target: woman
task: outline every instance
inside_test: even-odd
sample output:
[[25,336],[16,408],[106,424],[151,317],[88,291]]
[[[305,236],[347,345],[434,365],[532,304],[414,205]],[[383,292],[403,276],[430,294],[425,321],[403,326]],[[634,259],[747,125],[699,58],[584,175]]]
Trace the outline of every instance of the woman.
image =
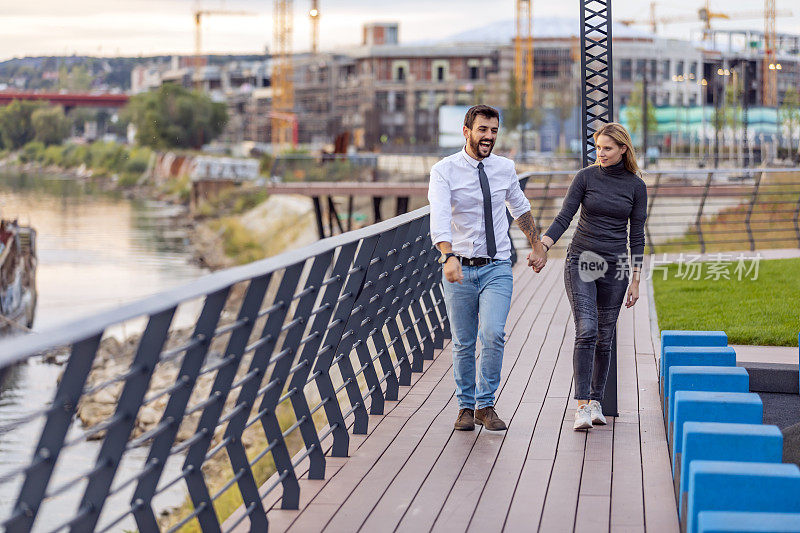
[[[617,123],[607,123],[594,134],[597,159],[594,164],[578,172],[573,180],[561,209],[541,240],[548,251],[569,226],[578,208],[582,206],[577,229],[567,251],[564,274],[566,291],[572,308],[576,331],[573,358],[574,382],[574,396],[578,401],[574,429],[579,430],[606,423],[600,402],[603,397],[609,367],[611,344],[623,299],[629,309],[638,301],[641,266],[644,249],[644,225],[646,217],[647,197],[646,185],[641,178],[630,136],[623,126]],[[632,272],[627,271],[629,266],[627,244],[629,238]],[[626,230],[630,221],[630,237]]]

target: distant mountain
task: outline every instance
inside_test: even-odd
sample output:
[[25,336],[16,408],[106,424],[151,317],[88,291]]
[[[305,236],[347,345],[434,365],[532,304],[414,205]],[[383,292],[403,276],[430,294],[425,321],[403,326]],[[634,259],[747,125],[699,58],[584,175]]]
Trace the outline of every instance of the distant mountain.
[[[516,22],[512,19],[495,22],[451,35],[440,39],[425,40],[412,43],[416,45],[429,44],[470,43],[497,43],[501,44],[510,43],[516,34]],[[533,34],[534,38],[562,38],[580,35],[580,19],[576,18],[554,17],[534,17],[534,23]],[[649,32],[617,23],[613,23],[612,32],[613,37],[636,38],[649,38],[654,36]]]

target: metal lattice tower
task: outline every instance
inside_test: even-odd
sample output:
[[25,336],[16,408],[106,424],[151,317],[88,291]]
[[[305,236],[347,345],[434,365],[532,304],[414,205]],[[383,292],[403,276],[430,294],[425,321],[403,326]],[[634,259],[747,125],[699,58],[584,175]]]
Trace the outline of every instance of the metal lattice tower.
[[272,130],[272,143],[276,148],[286,146],[293,143],[293,125],[292,121],[294,102],[293,69],[292,64],[292,44],[293,22],[292,12],[293,0],[275,0],[274,9],[274,49],[272,61],[272,118],[271,122]]
[[595,151],[593,135],[603,124],[613,121],[613,72],[612,49],[611,0],[581,0],[581,30],[582,128],[583,136],[582,165],[586,166],[595,160]]
[[765,106],[777,106],[777,71],[775,51],[776,45],[776,19],[775,0],[765,0],[764,15],[764,42],[765,52],[763,64],[763,98]]
[[525,107],[529,109],[533,107],[534,86],[533,88],[534,73],[533,24],[532,0],[516,0],[516,36],[514,41],[515,45],[515,77],[520,89],[517,96],[519,105],[522,105],[522,95],[525,94]]

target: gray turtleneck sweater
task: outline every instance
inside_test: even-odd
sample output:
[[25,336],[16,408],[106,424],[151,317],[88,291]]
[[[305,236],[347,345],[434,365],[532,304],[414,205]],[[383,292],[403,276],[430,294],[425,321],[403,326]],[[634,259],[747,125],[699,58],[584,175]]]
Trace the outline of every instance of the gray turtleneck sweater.
[[582,206],[578,224],[570,246],[573,252],[593,251],[609,261],[616,261],[618,257],[627,255],[628,225],[630,220],[630,250],[633,266],[641,266],[645,243],[644,226],[647,213],[647,187],[642,179],[626,169],[622,160],[615,165],[608,167],[593,165],[580,170],[573,179],[559,213],[545,234],[556,242],[568,228],[579,206]]

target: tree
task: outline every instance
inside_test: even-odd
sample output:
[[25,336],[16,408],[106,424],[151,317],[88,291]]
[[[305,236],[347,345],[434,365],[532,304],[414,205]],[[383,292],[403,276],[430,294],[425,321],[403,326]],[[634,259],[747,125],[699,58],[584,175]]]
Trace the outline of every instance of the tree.
[[[634,135],[641,134],[643,129],[643,116],[642,112],[643,100],[642,101],[643,85],[639,81],[635,86],[632,92],[624,113],[625,118],[630,130]],[[648,133],[657,131],[657,122],[655,108],[648,97],[647,106],[647,113]]]
[[15,150],[21,147],[34,139],[35,133],[32,123],[31,118],[34,111],[47,105],[41,102],[13,100],[11,103],[4,107],[0,108],[0,137],[5,148]]
[[81,64],[73,66],[68,72],[66,65],[62,65],[59,70],[58,88],[64,90],[71,92],[85,92],[91,87],[92,77],[86,65]]
[[59,144],[69,135],[70,125],[69,121],[66,117],[63,110],[60,106],[53,106],[49,107],[44,107],[34,110],[31,115],[31,122],[34,133],[34,139],[41,142],[45,145]]
[[207,95],[197,91],[192,91],[173,84],[165,84],[155,91],[139,94],[132,97],[122,114],[124,120],[129,120],[137,129],[136,140],[138,144],[155,148],[194,148],[198,149],[218,136],[222,131],[227,121],[227,112],[225,104],[213,102]]
[[794,133],[800,126],[800,95],[794,87],[790,86],[786,91],[784,95],[782,104],[779,110],[779,123],[788,130],[789,140],[789,155],[794,149],[797,156],[800,156],[800,145],[796,146],[794,140]]

